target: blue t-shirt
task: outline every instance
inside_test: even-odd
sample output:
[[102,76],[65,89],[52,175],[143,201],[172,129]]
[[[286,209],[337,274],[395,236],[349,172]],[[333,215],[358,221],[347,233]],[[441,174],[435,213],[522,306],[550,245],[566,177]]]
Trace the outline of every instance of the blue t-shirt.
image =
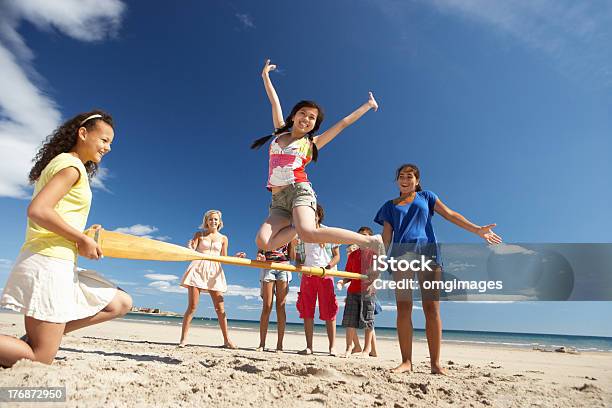
[[398,205],[394,204],[392,199],[388,201],[380,208],[373,221],[383,226],[385,221],[389,223],[393,229],[393,244],[416,244],[414,249],[421,253],[418,248],[424,248],[430,247],[430,249],[422,252],[434,252],[436,247],[436,239],[431,221],[434,213],[435,202],[438,198],[436,194],[430,191],[418,191],[411,203],[403,205]]

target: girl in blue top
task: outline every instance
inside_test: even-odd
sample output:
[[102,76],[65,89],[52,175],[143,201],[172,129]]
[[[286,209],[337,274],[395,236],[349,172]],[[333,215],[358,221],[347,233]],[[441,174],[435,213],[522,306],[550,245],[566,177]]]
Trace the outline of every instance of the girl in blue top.
[[[455,224],[482,237],[488,244],[498,244],[502,242],[501,238],[491,230],[496,224],[481,226],[474,224],[458,213],[448,208],[432,191],[423,191],[420,185],[420,173],[418,167],[412,164],[404,164],[396,170],[396,180],[401,195],[396,199],[387,201],[378,212],[374,221],[383,226],[383,241],[387,249],[393,244],[391,254],[395,257],[402,256],[401,252],[409,252],[424,255],[433,261],[432,280],[439,280],[441,275],[440,262],[438,258],[436,240],[431,221],[434,211]],[[440,363],[440,352],[442,329],[439,307],[439,301],[435,293],[426,294],[422,287],[423,276],[419,276],[422,296],[422,304],[426,322],[426,334],[430,356],[432,374],[446,374]],[[391,371],[400,373],[412,370],[412,340],[413,330],[411,318],[412,299],[396,290],[397,314],[397,329],[402,359],[402,363]],[[401,291],[411,294],[410,289]],[[394,278],[400,276],[396,273]]]

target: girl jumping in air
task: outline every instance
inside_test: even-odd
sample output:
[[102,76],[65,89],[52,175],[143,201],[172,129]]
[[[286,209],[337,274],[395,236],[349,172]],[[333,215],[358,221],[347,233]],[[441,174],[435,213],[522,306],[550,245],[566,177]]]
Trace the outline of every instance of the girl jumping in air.
[[[440,352],[442,333],[439,304],[439,291],[423,289],[423,280],[440,280],[442,270],[437,251],[436,239],[431,221],[435,211],[449,221],[481,237],[490,244],[498,244],[502,242],[501,238],[491,230],[496,224],[481,226],[474,224],[458,213],[447,207],[433,192],[422,190],[420,183],[420,173],[418,167],[412,164],[404,164],[396,170],[396,182],[400,191],[400,196],[385,203],[378,212],[374,221],[383,226],[383,238],[386,249],[392,245],[391,256],[398,257],[405,255],[423,255],[432,260],[432,272],[420,273],[418,277],[422,296],[422,306],[426,321],[426,334],[430,356],[431,372],[435,374],[445,374],[440,361]],[[402,359],[402,363],[391,371],[399,373],[412,370],[412,343],[413,329],[411,315],[413,303],[411,289],[401,290],[397,289],[396,293],[397,315],[397,330]],[[393,280],[413,278],[409,273],[393,272]]]
[[35,157],[35,163],[29,174],[29,179],[35,186],[32,200],[27,211],[26,239],[5,286],[0,302],[1,306],[24,314],[26,336],[19,339],[10,336],[0,335],[0,365],[10,367],[20,359],[28,359],[48,364],[52,363],[60,345],[63,334],[124,315],[131,309],[132,301],[130,296],[93,271],[75,268],[78,254],[93,260],[102,257],[102,250],[95,241],[83,233],[87,220],[92,198],[89,180],[96,172],[103,157],[110,152],[114,136],[112,116],[102,111],[97,110],[77,115],[60,126],[45,142]]
[[315,135],[323,120],[324,115],[322,109],[313,101],[301,101],[293,107],[288,117],[284,120],[279,99],[268,74],[277,67],[267,60],[262,72],[265,89],[272,107],[272,117],[275,130],[273,134],[259,139],[252,144],[251,148],[259,148],[273,137],[269,150],[269,174],[267,186],[272,193],[272,200],[269,216],[259,229],[256,240],[258,248],[272,250],[288,243],[298,235],[304,242],[317,243],[355,244],[374,249],[378,252],[384,251],[381,236],[367,236],[343,229],[330,227],[317,230],[315,216],[317,200],[304,168],[311,161],[317,161],[318,151],[331,141],[343,130],[371,109],[377,110],[378,106],[371,92],[367,101],[352,113],[319,135]]

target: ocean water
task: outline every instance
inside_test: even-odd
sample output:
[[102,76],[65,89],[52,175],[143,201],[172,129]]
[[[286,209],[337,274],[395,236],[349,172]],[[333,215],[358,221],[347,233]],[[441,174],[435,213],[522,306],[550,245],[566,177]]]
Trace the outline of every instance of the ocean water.
[[[489,346],[496,346],[526,348],[530,349],[536,347],[551,349],[564,346],[574,348],[579,351],[612,352],[612,338],[606,337],[549,334],[515,333],[476,331],[444,330],[443,335],[443,343],[478,344]],[[122,319],[136,322],[180,326],[182,322],[182,316],[159,316],[146,314],[130,313]],[[229,329],[259,331],[259,321],[228,319]],[[383,327],[376,327],[376,336],[380,339],[397,339],[397,333],[395,328]],[[201,318],[197,317],[192,320],[192,325],[199,326],[218,327],[217,319]],[[303,334],[303,325],[299,323],[287,323],[286,332]],[[426,341],[424,329],[414,329],[414,341]],[[315,324],[315,333],[325,334],[325,326],[321,324]],[[344,338],[344,329],[339,326],[337,334],[340,338]],[[276,323],[270,321],[269,330],[276,330]]]

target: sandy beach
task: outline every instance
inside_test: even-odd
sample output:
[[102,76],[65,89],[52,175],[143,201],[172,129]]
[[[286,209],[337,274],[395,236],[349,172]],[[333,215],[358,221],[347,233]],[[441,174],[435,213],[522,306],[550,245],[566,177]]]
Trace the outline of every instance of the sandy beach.
[[[25,361],[18,362],[13,368],[1,371],[0,386],[66,386],[69,406],[96,406],[131,407],[162,406],[374,406],[399,407],[451,406],[472,407],[486,406],[503,407],[612,407],[612,355],[608,353],[588,353],[572,354],[475,345],[443,344],[442,353],[449,376],[433,376],[429,372],[426,342],[415,342],[414,352],[415,372],[408,374],[392,374],[388,370],[398,363],[399,351],[396,341],[378,340],[379,358],[352,357],[348,359],[326,356],[327,338],[319,335],[315,336],[315,355],[306,357],[295,353],[304,347],[304,337],[289,333],[285,338],[285,353],[257,352],[258,333],[248,330],[232,330],[232,337],[239,350],[228,350],[218,347],[222,340],[219,330],[205,327],[193,327],[190,333],[190,346],[180,349],[176,347],[181,327],[116,320],[66,335],[53,366]],[[0,326],[2,334],[23,335],[23,317],[17,314],[0,313]],[[273,346],[276,340],[276,332],[268,334],[268,345]],[[337,344],[338,352],[344,348],[344,339],[340,338]],[[12,403],[4,406],[26,406]]]

